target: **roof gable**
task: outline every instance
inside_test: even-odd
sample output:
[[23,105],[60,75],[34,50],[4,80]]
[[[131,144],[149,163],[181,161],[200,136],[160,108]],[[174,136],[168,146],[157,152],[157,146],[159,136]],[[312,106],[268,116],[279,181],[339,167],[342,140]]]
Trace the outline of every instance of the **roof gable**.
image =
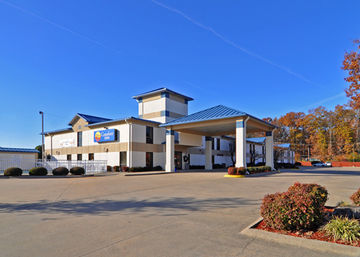
[[79,113],[77,113],[74,117],[69,123],[69,125],[72,125],[80,118],[84,120],[89,124],[97,123],[101,122],[110,121],[111,119],[95,116]]
[[160,88],[143,93],[132,97],[134,99],[138,99],[144,97],[153,95],[158,94],[165,92],[171,93],[181,97],[187,100],[187,101],[191,101],[195,99],[192,98],[184,95],[171,90],[167,88],[163,87],[164,88]]

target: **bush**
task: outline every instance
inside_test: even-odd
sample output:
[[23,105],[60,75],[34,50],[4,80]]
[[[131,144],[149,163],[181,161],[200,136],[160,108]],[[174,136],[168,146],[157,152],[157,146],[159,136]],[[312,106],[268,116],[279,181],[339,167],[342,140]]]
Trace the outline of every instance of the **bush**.
[[287,192],[271,194],[264,197],[261,207],[261,215],[268,226],[278,230],[298,231],[301,230],[310,230],[318,228],[322,224],[324,217],[324,207],[327,197],[327,193],[326,189],[318,185],[312,184],[305,184],[295,183]]
[[359,221],[355,219],[351,219],[340,217],[335,217],[337,218],[333,219],[328,223],[324,226],[324,231],[325,231],[327,235],[332,237],[334,241],[339,240],[352,243],[352,242],[360,239],[360,226]]
[[164,169],[159,165],[152,168],[154,169],[151,170],[157,171],[161,171]]
[[36,167],[29,170],[29,175],[32,176],[46,176],[48,173],[47,169],[43,167]]
[[74,167],[70,169],[70,173],[73,175],[84,175],[85,173],[85,169],[82,167]]
[[121,168],[122,172],[128,172],[129,171],[129,167],[125,166],[122,166]]
[[241,168],[236,168],[236,175],[245,175],[246,173],[246,169],[243,167],[239,167]]
[[66,167],[58,167],[52,170],[52,174],[55,176],[64,176],[68,175],[69,171]]
[[21,176],[23,171],[22,170],[22,169],[16,167],[12,167],[7,169],[4,171],[4,176]]
[[350,198],[352,201],[356,206],[360,206],[360,187]]
[[229,167],[228,170],[228,175],[236,175],[236,168],[234,167]]
[[116,172],[120,172],[120,166],[113,166],[112,169],[112,171]]
[[108,165],[107,166],[107,172],[111,172],[112,170],[112,166]]
[[288,188],[288,192],[299,194],[303,194],[313,198],[316,200],[319,206],[325,206],[325,204],[328,198],[328,194],[327,190],[323,187],[319,185],[315,184],[302,184],[298,182],[296,182],[296,183]]
[[303,165],[299,162],[295,162],[294,166],[296,167],[301,166]]

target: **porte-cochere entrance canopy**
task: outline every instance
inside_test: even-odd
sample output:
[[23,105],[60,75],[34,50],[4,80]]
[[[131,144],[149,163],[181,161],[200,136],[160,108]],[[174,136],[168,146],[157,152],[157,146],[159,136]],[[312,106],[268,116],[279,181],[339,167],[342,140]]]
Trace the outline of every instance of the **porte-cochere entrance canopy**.
[[247,132],[264,132],[266,135],[266,165],[273,167],[273,141],[272,132],[275,126],[271,124],[244,112],[233,109],[222,105],[217,106],[182,117],[161,125],[159,126],[167,128],[166,137],[166,171],[173,172],[175,168],[174,165],[174,131],[206,136],[205,156],[206,160],[205,169],[212,169],[211,157],[212,155],[211,137],[215,136],[236,135],[236,167],[246,167],[246,136]]

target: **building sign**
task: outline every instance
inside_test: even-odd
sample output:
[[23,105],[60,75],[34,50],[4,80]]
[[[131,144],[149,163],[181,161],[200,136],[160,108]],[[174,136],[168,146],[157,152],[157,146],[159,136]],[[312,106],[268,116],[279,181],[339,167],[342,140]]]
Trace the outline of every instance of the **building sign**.
[[108,130],[95,131],[94,134],[94,142],[99,142],[97,143],[106,142],[116,141],[117,139],[117,130],[113,129],[106,129]]
[[71,147],[75,146],[75,140],[73,139],[62,139],[64,140],[60,140],[59,143],[61,148]]

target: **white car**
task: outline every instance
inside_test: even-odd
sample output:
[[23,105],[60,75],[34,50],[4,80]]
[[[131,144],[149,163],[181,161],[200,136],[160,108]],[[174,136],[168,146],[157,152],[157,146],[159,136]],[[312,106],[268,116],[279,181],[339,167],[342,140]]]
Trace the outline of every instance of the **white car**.
[[322,162],[318,162],[311,165],[314,167],[326,167],[326,164]]
[[330,162],[326,162],[325,165],[327,167],[332,167],[332,163]]

